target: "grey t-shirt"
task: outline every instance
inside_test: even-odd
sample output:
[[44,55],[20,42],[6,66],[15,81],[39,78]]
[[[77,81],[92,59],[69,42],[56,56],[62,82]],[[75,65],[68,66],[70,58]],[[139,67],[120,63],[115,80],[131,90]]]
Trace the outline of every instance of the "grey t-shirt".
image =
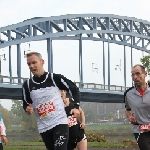
[[[124,93],[126,93],[125,98],[125,106],[127,110],[131,110],[134,115],[136,119],[138,124],[149,124],[150,122],[150,87],[148,86],[146,90],[142,96],[140,94],[136,89],[135,87],[131,88]],[[132,127],[133,133],[138,133],[140,132],[139,127],[139,125],[133,125]]]

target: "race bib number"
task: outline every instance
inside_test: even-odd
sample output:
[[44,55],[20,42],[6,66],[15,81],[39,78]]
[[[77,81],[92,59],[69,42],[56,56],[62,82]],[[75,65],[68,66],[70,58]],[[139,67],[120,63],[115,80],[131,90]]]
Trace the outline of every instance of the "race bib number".
[[41,117],[45,117],[49,115],[51,113],[55,111],[55,108],[54,103],[49,101],[49,102],[44,103],[37,106],[36,108],[39,116]]
[[140,125],[139,127],[140,131],[150,131],[150,124],[145,124],[147,125]]
[[70,127],[77,124],[77,118],[76,118],[73,116],[69,116],[68,119],[68,126]]

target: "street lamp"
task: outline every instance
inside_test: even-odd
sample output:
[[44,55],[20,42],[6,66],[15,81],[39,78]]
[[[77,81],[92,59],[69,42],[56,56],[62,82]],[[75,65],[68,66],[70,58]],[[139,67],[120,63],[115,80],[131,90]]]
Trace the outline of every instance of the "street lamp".
[[[30,52],[31,52],[30,47],[30,43],[25,43],[28,44],[29,48],[30,49],[25,50],[25,47],[24,50],[24,58],[26,58],[26,54]],[[32,74],[30,70],[30,78],[32,78]],[[26,45],[25,46],[26,48]]]
[[99,67],[95,67],[95,64],[97,66],[97,64],[93,63],[92,64],[92,72],[94,72],[98,73],[98,68]]

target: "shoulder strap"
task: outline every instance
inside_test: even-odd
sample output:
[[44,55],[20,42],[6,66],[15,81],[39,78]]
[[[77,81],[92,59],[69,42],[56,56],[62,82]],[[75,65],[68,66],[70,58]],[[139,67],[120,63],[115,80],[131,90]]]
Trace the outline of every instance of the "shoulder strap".
[[29,94],[30,92],[29,81],[31,79],[27,79],[27,83]]
[[51,74],[51,78],[53,83],[55,86],[56,88],[57,86],[53,78],[53,73],[49,73]]

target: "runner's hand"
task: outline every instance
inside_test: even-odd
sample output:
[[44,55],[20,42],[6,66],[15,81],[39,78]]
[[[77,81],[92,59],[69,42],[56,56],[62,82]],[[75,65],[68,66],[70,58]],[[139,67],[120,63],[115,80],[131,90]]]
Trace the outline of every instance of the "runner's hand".
[[129,120],[131,124],[135,124],[137,122],[135,116],[133,114],[129,116],[128,119]]
[[4,144],[6,145],[8,143],[8,139],[5,137],[7,136],[1,135],[1,139]]
[[80,111],[78,109],[74,108],[75,109],[71,109],[70,114],[73,114],[75,118],[79,118],[80,116]]
[[81,123],[80,126],[81,129],[85,129],[86,128],[85,123]]
[[31,115],[33,112],[33,108],[32,104],[29,104],[29,106],[27,106],[26,110],[27,114]]

